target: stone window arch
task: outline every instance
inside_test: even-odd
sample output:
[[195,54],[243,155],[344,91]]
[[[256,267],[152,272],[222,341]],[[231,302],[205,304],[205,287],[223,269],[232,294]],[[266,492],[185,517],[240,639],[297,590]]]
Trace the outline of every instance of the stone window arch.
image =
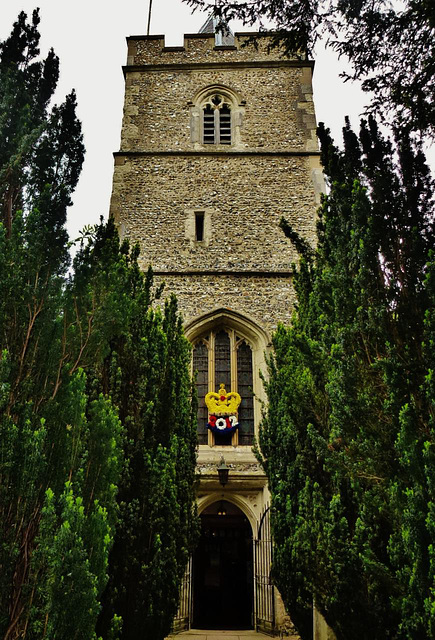
[[245,101],[242,101],[234,91],[222,85],[214,85],[202,89],[189,104],[191,111],[190,127],[191,131],[191,140],[197,148],[227,146],[237,147],[240,143]]
[[[252,446],[259,417],[258,399],[262,394],[262,387],[258,372],[264,363],[264,354],[268,341],[265,332],[257,326],[252,330],[251,321],[236,313],[222,310],[205,316],[186,327],[186,334],[193,346],[192,367],[196,375],[196,386],[198,397],[198,437],[200,445],[225,447],[230,446]],[[241,402],[237,412],[239,426],[234,433],[212,433],[208,427],[209,421],[209,411],[205,403],[205,395],[210,392],[217,393],[222,383],[227,393],[236,392],[241,396]]]

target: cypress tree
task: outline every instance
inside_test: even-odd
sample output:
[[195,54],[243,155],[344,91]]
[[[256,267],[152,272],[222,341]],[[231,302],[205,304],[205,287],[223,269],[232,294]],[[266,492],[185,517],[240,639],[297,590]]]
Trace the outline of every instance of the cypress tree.
[[[0,636],[5,638],[96,640],[95,630],[109,573],[109,554],[118,524],[117,550],[121,540],[136,540],[137,531],[148,544],[148,564],[141,579],[147,585],[146,616],[156,628],[167,628],[176,607],[179,580],[185,565],[196,523],[192,502],[195,459],[195,433],[191,407],[188,345],[183,335],[175,301],[168,302],[164,312],[153,311],[152,277],[139,273],[136,250],[120,244],[112,223],[85,230],[70,276],[69,244],[65,226],[66,212],[79,175],[84,152],[73,92],[60,106],[48,107],[58,78],[58,60],[52,51],[43,62],[39,60],[38,11],[34,11],[31,22],[21,13],[8,40],[0,44],[0,204],[2,215],[0,228]],[[104,631],[106,640],[116,640],[121,632],[123,608],[109,599]],[[132,551],[126,558],[125,580],[136,571],[137,558]],[[120,501],[116,496],[122,478]]]
[[433,481],[434,415],[433,373],[434,361],[434,245],[432,181],[422,153],[412,145],[406,131],[397,132],[395,145],[382,137],[373,118],[362,122],[359,137],[346,125],[344,132],[344,151],[337,150],[323,125],[319,129],[323,167],[331,190],[323,200],[318,223],[317,246],[314,251],[283,221],[281,226],[302,253],[295,277],[298,305],[291,328],[280,327],[274,337],[275,354],[269,364],[270,378],[266,385],[269,404],[260,435],[261,451],[272,494],[272,521],[276,547],[274,569],[276,582],[303,638],[311,638],[310,612],[313,599],[339,639],[425,639],[434,638],[434,485]]
[[[162,311],[149,305],[161,291],[151,297],[152,273],[142,274],[137,263],[137,248],[129,254],[126,243],[120,250],[130,262],[129,277],[122,287],[113,287],[114,291],[125,298],[124,302],[111,300],[109,304],[122,311],[123,329],[111,341],[102,366],[97,375],[101,391],[110,395],[119,409],[119,416],[124,427],[125,462],[119,489],[119,519],[114,545],[109,558],[109,581],[104,597],[98,630],[105,638],[115,613],[123,619],[122,639],[145,637],[161,640],[168,634],[178,605],[179,586],[198,533],[194,488],[196,457],[196,431],[195,406],[190,393],[190,345],[184,337],[175,298],[167,300]],[[99,282],[115,269],[101,269],[118,238],[111,221],[107,227],[101,227],[97,235],[93,252],[96,262],[94,290],[100,290]],[[84,256],[85,269],[89,260]]]
[[115,490],[121,465],[121,425],[110,400],[102,395],[93,399],[87,393],[87,378],[80,366],[85,362],[73,338],[84,318],[69,322],[66,274],[69,266],[68,238],[65,228],[66,212],[80,173],[84,152],[80,124],[75,115],[75,96],[72,92],[60,106],[48,107],[58,79],[58,60],[52,50],[44,60],[39,59],[39,14],[35,11],[29,24],[26,15],[21,12],[8,40],[0,44],[0,210],[0,372],[1,406],[0,429],[0,633],[3,638],[93,638],[99,607],[98,599],[106,580],[107,559],[115,521]]

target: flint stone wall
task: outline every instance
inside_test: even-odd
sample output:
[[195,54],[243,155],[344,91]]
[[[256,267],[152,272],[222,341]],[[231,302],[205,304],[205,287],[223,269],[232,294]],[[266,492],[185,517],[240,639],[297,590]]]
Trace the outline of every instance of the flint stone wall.
[[243,150],[289,151],[294,150],[317,151],[316,128],[311,85],[311,68],[280,66],[268,68],[249,66],[239,69],[230,67],[202,69],[157,68],[153,70],[143,69],[126,72],[126,91],[121,150],[126,151],[186,151],[209,148],[200,144],[195,146],[192,141],[198,136],[192,129],[195,125],[192,115],[192,106],[199,91],[209,86],[217,85],[230,88],[240,99],[241,108],[237,123],[240,133],[240,139],[235,146],[220,148],[225,153]]
[[224,275],[172,275],[156,276],[155,280],[156,284],[165,283],[165,294],[175,293],[185,324],[209,312],[223,308],[240,313],[255,321],[262,327],[271,334],[279,322],[289,324],[295,302],[295,295],[291,277],[270,277],[259,275],[252,276]]
[[[269,34],[258,34],[256,45],[249,43],[253,33],[236,33],[234,39],[234,46],[215,46],[215,34],[198,33],[196,34],[184,34],[184,46],[176,47],[165,47],[165,40],[164,35],[134,36],[127,38],[128,48],[128,55],[127,62],[128,66],[166,64],[188,64],[195,63],[200,64],[225,62],[230,63],[250,62],[254,60],[265,62],[269,64],[274,61],[280,62],[289,58],[283,58],[283,51],[278,48],[270,48],[271,38]],[[304,56],[294,56],[290,59],[299,63]]]
[[[145,269],[151,264],[159,281],[166,281],[166,293],[176,292],[186,322],[216,308],[227,307],[248,315],[270,332],[278,323],[290,321],[294,298],[291,281],[292,265],[299,257],[278,226],[283,216],[310,243],[315,242],[315,217],[323,185],[319,161],[311,83],[312,63],[297,58],[286,60],[277,49],[268,52],[270,37],[260,37],[257,49],[252,45],[241,47],[247,36],[236,35],[234,47],[215,47],[212,34],[185,35],[185,47],[165,47],[162,36],[129,37],[124,116],[120,152],[116,154],[111,211],[122,235],[141,245],[141,266]],[[198,96],[206,87],[225,86],[237,100],[237,118],[233,115],[233,130],[238,129],[232,145],[203,145],[198,134]],[[204,212],[204,238],[199,242],[195,236],[195,214],[198,210]]]

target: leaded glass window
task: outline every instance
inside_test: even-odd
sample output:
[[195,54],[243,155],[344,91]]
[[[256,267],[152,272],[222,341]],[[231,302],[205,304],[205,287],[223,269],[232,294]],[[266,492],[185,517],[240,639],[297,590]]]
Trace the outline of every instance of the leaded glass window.
[[223,330],[216,334],[215,333],[214,348],[215,374],[215,381],[216,387],[219,387],[221,383],[223,383],[228,392],[231,386],[231,369],[230,346],[230,338],[227,332]]
[[208,415],[208,411],[204,401],[206,393],[208,392],[208,349],[206,341],[201,341],[194,346],[193,353],[193,368],[196,373],[196,387],[198,398],[198,436],[199,444],[207,444],[208,438],[208,431],[207,427]]
[[239,345],[237,352],[237,370],[238,392],[242,399],[239,409],[239,444],[252,444],[254,435],[254,423],[253,384],[252,351],[249,345],[243,340]]
[[[238,335],[232,328],[223,327],[201,338],[195,343],[193,351],[193,368],[196,373],[196,386],[198,397],[198,432],[199,444],[222,445],[252,445],[254,436],[254,410],[252,349],[248,341]],[[236,391],[241,395],[241,403],[238,410],[238,417],[239,427],[234,434],[219,433],[213,434],[207,429],[208,417],[208,411],[204,401],[206,393],[210,391],[217,391],[222,383],[227,392]]]

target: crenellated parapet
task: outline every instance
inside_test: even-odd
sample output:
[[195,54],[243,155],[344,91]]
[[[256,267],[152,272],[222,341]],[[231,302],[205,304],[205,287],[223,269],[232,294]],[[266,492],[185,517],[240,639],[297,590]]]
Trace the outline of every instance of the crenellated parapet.
[[[312,67],[313,63],[305,59],[304,55],[300,56],[296,55],[291,58],[283,57],[283,51],[278,48],[271,48],[273,35],[269,33],[236,33],[234,37],[234,45],[215,45],[215,34],[204,33],[184,34],[184,46],[165,46],[165,39],[163,35],[140,36],[131,36],[127,38],[128,46],[128,55],[127,66],[158,65],[199,63],[203,65],[212,63],[219,64],[225,63],[240,64],[258,63],[287,65],[306,66]],[[255,44],[251,40],[255,35]]]

